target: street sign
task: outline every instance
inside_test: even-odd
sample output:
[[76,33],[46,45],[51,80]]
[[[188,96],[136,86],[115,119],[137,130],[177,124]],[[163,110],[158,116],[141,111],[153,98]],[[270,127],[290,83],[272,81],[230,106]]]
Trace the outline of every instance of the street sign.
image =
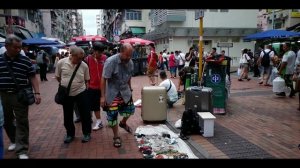
[[232,48],[233,47],[233,43],[223,42],[219,42],[218,44],[217,42],[217,47],[219,47]]
[[211,77],[211,82],[215,84],[217,84],[221,82],[221,76],[218,74],[213,74]]
[[202,17],[204,17],[204,10],[195,10],[195,20],[197,20],[201,18]]

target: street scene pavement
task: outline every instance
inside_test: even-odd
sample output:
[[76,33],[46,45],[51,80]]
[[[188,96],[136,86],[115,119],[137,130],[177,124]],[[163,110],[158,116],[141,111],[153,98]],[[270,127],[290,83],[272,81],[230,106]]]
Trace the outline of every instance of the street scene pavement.
[[[203,158],[300,158],[300,151],[298,148],[300,133],[300,113],[297,109],[298,105],[298,97],[291,98],[287,97],[277,97],[272,91],[272,87],[260,86],[256,77],[249,81],[238,82],[237,77],[233,72],[232,77],[230,96],[227,105],[227,113],[224,115],[216,115],[214,133],[214,137],[206,138],[200,135],[192,135],[188,141],[192,143],[191,147],[199,153]],[[48,74],[48,82],[40,82],[42,102],[40,105],[34,105],[30,106],[29,114],[30,134],[30,142],[29,157],[33,159],[44,158],[73,159],[82,159],[131,158],[140,159],[144,157],[139,150],[134,135],[128,133],[120,127],[120,135],[123,141],[122,148],[117,148],[113,147],[113,135],[112,131],[107,124],[105,112],[101,112],[101,115],[104,127],[97,131],[93,131],[91,135],[92,139],[87,143],[81,143],[82,132],[81,131],[81,123],[75,123],[76,133],[74,142],[64,145],[63,140],[66,133],[63,124],[63,112],[62,107],[54,102],[54,96],[57,91],[58,83],[54,77],[54,73]],[[141,90],[143,86],[148,86],[149,82],[147,76],[137,76],[132,78],[133,96],[134,101],[141,99]],[[170,125],[174,125],[177,120],[181,119],[184,108],[180,99],[168,112],[168,120]],[[128,121],[128,125],[134,130],[139,126],[145,125],[141,118],[141,112],[140,108],[136,108],[135,113]],[[7,150],[9,143],[6,133],[4,133],[5,159],[16,159],[15,153]],[[178,77],[173,80],[176,85],[178,82]]]

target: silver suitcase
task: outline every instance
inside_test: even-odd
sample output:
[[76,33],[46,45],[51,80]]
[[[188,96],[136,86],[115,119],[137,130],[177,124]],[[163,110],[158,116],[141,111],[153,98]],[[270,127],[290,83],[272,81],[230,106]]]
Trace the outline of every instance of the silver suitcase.
[[151,121],[166,121],[167,119],[167,92],[165,87],[155,86],[147,86],[142,88],[142,102],[141,115],[142,119],[144,122]]

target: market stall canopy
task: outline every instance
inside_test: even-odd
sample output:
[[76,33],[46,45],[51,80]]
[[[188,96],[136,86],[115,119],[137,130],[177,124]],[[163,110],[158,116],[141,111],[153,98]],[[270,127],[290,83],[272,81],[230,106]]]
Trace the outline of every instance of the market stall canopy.
[[121,40],[120,41],[121,44],[128,43],[132,44],[133,45],[145,45],[154,44],[154,42],[152,41],[146,40],[139,38],[130,38]]
[[44,39],[35,38],[31,38],[29,39],[23,40],[22,42],[27,45],[56,45],[60,43],[57,42]]
[[85,35],[87,36],[82,36],[74,37],[73,36],[72,41],[80,42],[78,41],[97,41],[104,42],[108,42],[108,40],[104,37],[97,35]]
[[62,45],[66,45],[64,42],[56,38],[44,37],[40,38],[43,39],[44,39],[57,42]]
[[38,47],[43,48],[50,48],[54,47],[59,48],[63,48],[67,45],[58,44],[54,44],[56,45],[41,45]]
[[296,32],[287,31],[283,30],[268,30],[266,31],[249,35],[243,39],[246,41],[259,40],[275,39],[278,39],[294,37],[299,37],[300,35],[300,33]]

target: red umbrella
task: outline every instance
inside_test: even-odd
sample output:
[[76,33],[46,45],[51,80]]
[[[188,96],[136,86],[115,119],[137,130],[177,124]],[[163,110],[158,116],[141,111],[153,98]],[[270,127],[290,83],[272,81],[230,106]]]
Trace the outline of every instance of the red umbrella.
[[139,38],[130,38],[121,40],[120,41],[121,44],[128,43],[129,43],[133,45],[148,45],[152,43],[153,44],[155,43],[152,41],[146,40]]
[[87,36],[82,36],[74,37],[73,36],[72,41],[77,41],[75,42],[82,41],[97,41],[108,42],[108,40],[104,37],[97,35],[85,35]]

